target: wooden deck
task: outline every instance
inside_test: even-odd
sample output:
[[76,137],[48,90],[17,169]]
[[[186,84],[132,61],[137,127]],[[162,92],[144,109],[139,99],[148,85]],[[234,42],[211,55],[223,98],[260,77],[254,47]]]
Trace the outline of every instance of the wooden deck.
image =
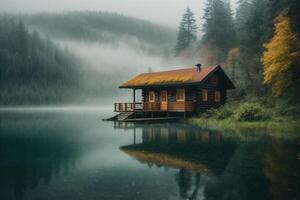
[[180,118],[178,117],[158,117],[156,118],[141,118],[127,119],[123,121],[128,122],[152,122],[159,121],[157,122],[166,121],[171,121],[180,120]]
[[137,111],[144,112],[194,112],[195,108],[195,102],[183,101],[181,102],[168,102],[166,107],[162,108],[162,107],[160,102],[150,102],[140,103],[142,102],[136,103],[115,103],[114,106],[114,111],[117,112],[139,112]]

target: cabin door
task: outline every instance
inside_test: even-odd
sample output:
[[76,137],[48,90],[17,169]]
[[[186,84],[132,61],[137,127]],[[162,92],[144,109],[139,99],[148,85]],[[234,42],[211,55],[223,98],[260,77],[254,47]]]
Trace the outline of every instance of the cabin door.
[[168,97],[167,92],[168,91],[165,90],[161,91],[160,96],[161,97],[160,100],[160,107],[162,111],[167,111],[168,105]]

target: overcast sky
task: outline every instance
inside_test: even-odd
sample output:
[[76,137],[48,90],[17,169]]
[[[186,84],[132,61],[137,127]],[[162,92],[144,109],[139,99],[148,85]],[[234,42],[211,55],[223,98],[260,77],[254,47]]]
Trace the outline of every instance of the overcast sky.
[[[196,14],[197,19],[199,22],[203,13],[203,7],[205,4],[205,0],[0,0],[0,12],[18,12],[24,13],[41,12],[45,11],[50,12],[56,12],[76,10],[85,10],[118,12],[127,15],[149,20],[174,27],[178,26],[182,14],[188,5]],[[234,6],[235,0],[231,0]]]

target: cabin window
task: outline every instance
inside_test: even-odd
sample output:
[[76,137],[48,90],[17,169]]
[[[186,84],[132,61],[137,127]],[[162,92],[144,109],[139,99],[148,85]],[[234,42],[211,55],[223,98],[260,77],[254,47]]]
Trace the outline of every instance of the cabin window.
[[180,89],[176,90],[176,101],[185,101],[185,90],[183,89]]
[[154,91],[150,91],[149,94],[149,102],[155,102],[155,92]]
[[202,89],[202,101],[206,102],[207,100],[208,102],[208,90],[206,89]]
[[216,85],[218,85],[219,81],[219,80],[217,76],[213,76],[210,80],[211,84]]
[[221,94],[220,91],[215,91],[215,95],[214,96],[215,102],[220,102],[221,98]]

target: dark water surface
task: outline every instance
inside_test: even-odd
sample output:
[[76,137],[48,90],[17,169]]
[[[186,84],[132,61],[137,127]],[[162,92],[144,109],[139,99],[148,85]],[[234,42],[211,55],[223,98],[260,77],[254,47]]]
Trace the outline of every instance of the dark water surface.
[[260,200],[276,199],[280,200],[300,199],[300,137],[280,137],[262,133],[242,132],[236,133],[212,130],[206,130],[182,123],[144,124],[129,124],[100,121],[104,116],[96,112],[67,111],[27,112],[1,112],[0,117],[0,200],[22,199],[42,200],[46,199],[65,200],[106,200],[123,199],[128,200],[139,199],[143,200],[154,199],[168,200],[183,199],[211,199],[242,200],[247,199]]

